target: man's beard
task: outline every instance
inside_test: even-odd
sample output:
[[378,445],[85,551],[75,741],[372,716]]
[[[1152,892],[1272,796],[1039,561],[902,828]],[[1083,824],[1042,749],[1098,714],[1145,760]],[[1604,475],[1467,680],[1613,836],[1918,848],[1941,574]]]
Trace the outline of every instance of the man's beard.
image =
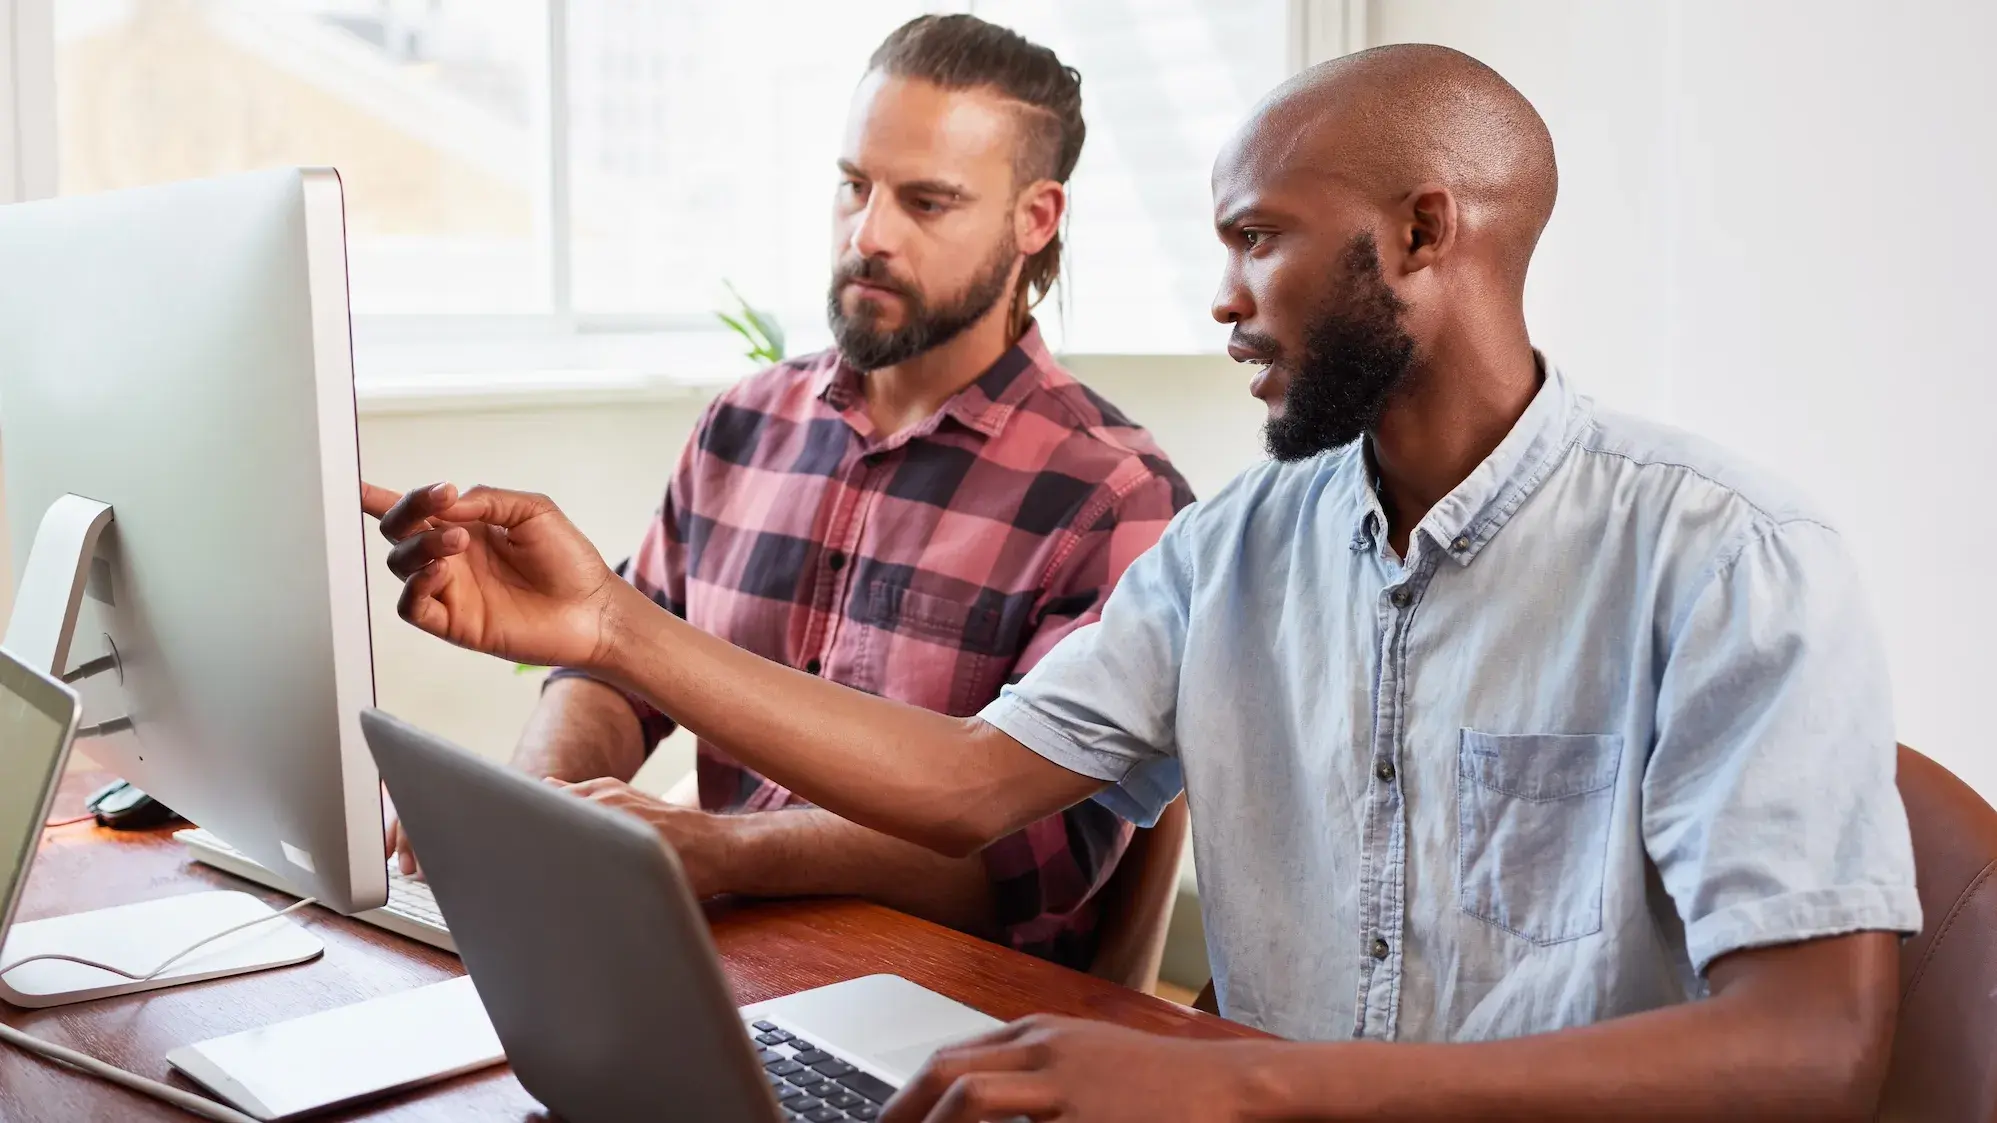
[[[1010,232],[959,298],[932,309],[921,293],[892,276],[882,260],[862,257],[836,267],[828,298],[828,319],[837,347],[846,361],[858,371],[869,372],[900,364],[946,343],[985,316],[1000,299],[1008,295],[1010,278],[1019,253]],[[862,281],[897,293],[904,301],[905,317],[901,326],[890,331],[879,328],[880,308],[870,301],[859,300],[856,313],[848,317],[841,304],[842,289],[851,281]]]
[[1330,302],[1306,328],[1302,356],[1296,364],[1279,413],[1266,423],[1265,439],[1270,455],[1280,461],[1298,461],[1350,443],[1374,429],[1395,393],[1404,388],[1417,362],[1416,344],[1400,323],[1405,306],[1385,283],[1376,244],[1371,234],[1360,234],[1349,242]]

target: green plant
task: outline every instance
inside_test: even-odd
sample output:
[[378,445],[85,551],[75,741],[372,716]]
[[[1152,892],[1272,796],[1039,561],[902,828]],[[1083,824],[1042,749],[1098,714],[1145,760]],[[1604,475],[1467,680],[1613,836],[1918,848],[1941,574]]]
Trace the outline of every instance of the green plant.
[[765,364],[781,362],[786,356],[784,332],[774,316],[750,305],[729,281],[724,280],[724,284],[737,306],[735,312],[719,311],[715,314],[727,327],[739,335],[750,348],[744,353],[752,360]]

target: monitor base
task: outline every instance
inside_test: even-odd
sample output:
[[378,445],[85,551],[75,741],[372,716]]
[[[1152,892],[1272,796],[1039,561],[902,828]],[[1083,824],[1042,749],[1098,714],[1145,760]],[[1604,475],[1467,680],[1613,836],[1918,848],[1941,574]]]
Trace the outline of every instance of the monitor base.
[[[245,922],[276,915],[276,911],[249,894],[232,891],[210,891],[160,899],[13,925],[0,952],[0,967],[40,953],[59,952],[115,966],[136,974],[145,974],[196,942]],[[180,960],[161,976],[140,983],[96,968],[58,960],[44,960],[20,967],[0,977],[0,1000],[17,1007],[42,1008],[158,989],[307,962],[323,953],[323,942],[287,917],[250,927],[217,941]]]

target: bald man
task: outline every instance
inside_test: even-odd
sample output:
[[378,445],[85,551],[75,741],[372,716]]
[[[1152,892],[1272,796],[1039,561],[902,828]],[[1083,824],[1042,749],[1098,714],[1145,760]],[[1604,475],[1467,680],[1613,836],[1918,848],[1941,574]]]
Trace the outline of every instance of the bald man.
[[[1184,515],[1128,572],[1096,625],[1076,632],[977,719],[953,719],[871,697],[753,658],[634,596],[544,498],[442,487],[411,493],[385,515],[407,620],[453,642],[525,662],[578,665],[637,694],[822,808],[955,855],[1089,797],[1145,822],[1183,786],[1191,801],[1216,991],[1225,1014],[1300,1042],[1200,1043],[1063,1020],[1031,1020],[938,1057],[880,1118],[894,1123],[1034,1120],[1435,1119],[1869,1119],[1896,1015],[1897,939],[1920,924],[1881,648],[1838,533],[1796,494],[1689,436],[1596,407],[1531,347],[1521,305],[1528,262],[1556,195],[1552,142],[1532,106],[1486,66],[1443,48],[1396,46],[1318,66],[1274,93],[1219,156],[1213,178],[1217,226],[1229,256],[1214,310],[1256,376],[1274,459]],[[643,811],[628,790],[584,787],[581,794]]]

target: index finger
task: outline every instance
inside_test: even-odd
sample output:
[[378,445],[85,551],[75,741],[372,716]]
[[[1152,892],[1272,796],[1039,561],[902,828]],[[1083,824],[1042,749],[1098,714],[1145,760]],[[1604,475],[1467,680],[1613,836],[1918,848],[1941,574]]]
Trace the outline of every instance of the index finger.
[[361,505],[364,512],[377,519],[382,519],[402,497],[401,493],[362,481]]

